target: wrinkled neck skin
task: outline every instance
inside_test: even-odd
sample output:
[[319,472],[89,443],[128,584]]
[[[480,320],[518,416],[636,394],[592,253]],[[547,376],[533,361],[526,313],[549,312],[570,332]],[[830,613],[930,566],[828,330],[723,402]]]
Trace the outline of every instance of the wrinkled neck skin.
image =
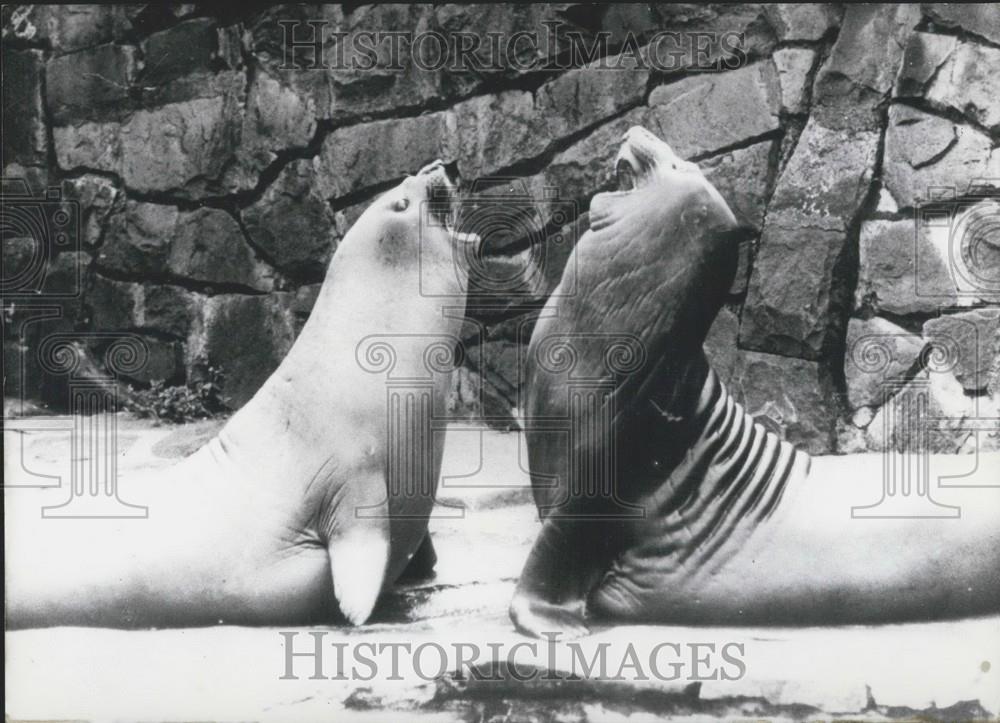
[[[810,468],[810,457],[755,421],[732,396],[699,354],[705,376],[691,408],[679,420],[650,420],[646,454],[650,455],[652,469],[637,471],[648,474],[647,490],[638,502],[645,512],[645,518],[633,524],[627,535],[634,541],[627,554],[615,562],[618,571],[641,581],[642,559],[655,559],[658,574],[657,585],[674,584],[681,590],[711,577],[745,546],[750,536],[774,513],[787,487],[805,480]],[[669,442],[670,438],[686,442],[681,452]]]

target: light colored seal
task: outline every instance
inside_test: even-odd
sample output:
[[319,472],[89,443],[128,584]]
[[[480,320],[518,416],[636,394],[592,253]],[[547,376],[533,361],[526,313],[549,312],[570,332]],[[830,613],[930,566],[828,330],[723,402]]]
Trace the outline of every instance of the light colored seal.
[[[437,433],[428,445],[427,416],[443,408],[447,375],[427,369],[457,344],[462,313],[444,313],[444,303],[461,304],[465,283],[455,261],[456,236],[448,226],[456,186],[438,161],[376,199],[351,228],[336,251],[308,322],[280,367],[213,440],[178,465],[142,480],[122,480],[130,498],[149,506],[148,520],[34,520],[7,533],[7,623],[16,627],[50,625],[166,626],[225,623],[276,624],[334,620],[337,607],[354,625],[366,621],[382,588],[396,579],[419,548],[425,558],[434,556],[425,541],[440,466],[443,435]],[[395,409],[387,392],[387,372],[395,378],[433,380],[414,408]],[[432,285],[439,295],[422,294],[422,285]]]
[[837,624],[971,616],[1000,611],[1000,488],[940,492],[938,502],[961,506],[961,519],[853,517],[852,510],[878,500],[883,479],[880,455],[811,458],[754,421],[734,400],[709,367],[701,347],[708,329],[724,300],[735,266],[739,228],[725,203],[696,167],[678,159],[667,145],[640,127],[627,132],[616,162],[623,191],[596,195],[591,206],[591,228],[579,241],[569,262],[573,292],[557,288],[532,334],[527,357],[526,433],[533,492],[544,524],[523,571],[510,611],[516,627],[527,634],[584,634],[589,619],[687,624]]

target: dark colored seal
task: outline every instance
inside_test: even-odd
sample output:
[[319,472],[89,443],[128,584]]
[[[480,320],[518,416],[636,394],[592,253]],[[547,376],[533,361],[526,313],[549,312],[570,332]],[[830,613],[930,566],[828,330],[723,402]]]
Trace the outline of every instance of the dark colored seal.
[[[851,508],[871,498],[881,481],[879,456],[811,459],[753,420],[736,402],[710,368],[701,347],[731,285],[742,231],[724,201],[693,164],[679,160],[665,143],[638,126],[626,134],[616,162],[621,191],[596,195],[591,204],[590,229],[578,242],[561,285],[551,297],[531,337],[526,362],[525,426],[533,490],[543,525],[520,579],[510,612],[516,627],[529,634],[587,632],[587,618],[684,624],[780,624],[870,622],[979,614],[1000,609],[1000,495],[989,489],[961,519],[852,519]],[[941,565],[941,549],[961,562]]]

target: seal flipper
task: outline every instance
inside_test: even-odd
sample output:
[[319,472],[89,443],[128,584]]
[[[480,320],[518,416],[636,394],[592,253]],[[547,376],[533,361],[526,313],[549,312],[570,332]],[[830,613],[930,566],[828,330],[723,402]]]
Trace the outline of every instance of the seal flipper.
[[342,499],[333,507],[325,526],[334,593],[341,611],[352,624],[359,625],[367,620],[383,587],[390,554],[390,521],[384,473],[380,469],[350,481],[344,488]]
[[595,535],[592,525],[607,526],[608,520],[584,520],[564,513],[551,515],[545,520],[520,577],[509,611],[511,619],[520,632],[536,637],[560,633],[563,639],[580,637],[590,632],[585,620],[587,595],[603,573],[614,553],[608,546],[609,542],[620,538],[613,529],[609,535]]

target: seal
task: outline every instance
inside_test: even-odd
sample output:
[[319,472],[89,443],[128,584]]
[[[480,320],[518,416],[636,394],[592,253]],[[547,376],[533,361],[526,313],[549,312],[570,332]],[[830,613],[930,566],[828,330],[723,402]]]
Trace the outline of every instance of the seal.
[[[337,608],[351,624],[366,621],[381,590],[403,573],[414,554],[426,566],[434,563],[426,531],[441,463],[442,433],[428,445],[427,416],[444,405],[448,375],[428,373],[428,355],[454,353],[462,312],[444,313],[441,293],[460,305],[466,286],[454,252],[460,240],[450,226],[456,200],[456,182],[439,160],[376,199],[349,230],[334,255],[310,317],[284,361],[251,400],[233,416],[215,438],[179,464],[139,480],[122,479],[129,496],[149,506],[148,520],[36,520],[7,529],[7,623],[15,627],[56,625],[165,626],[172,625],[305,623],[334,620]],[[391,362],[394,376],[434,380],[402,412],[392,406],[384,371]],[[433,297],[420,291],[429,282],[439,293]]]
[[722,198],[694,165],[678,159],[667,144],[639,126],[627,132],[615,162],[621,190],[593,197],[589,230],[581,237],[566,268],[575,272],[570,291],[556,288],[531,335],[526,362],[525,429],[533,491],[543,526],[523,570],[509,612],[518,630],[536,636],[559,632],[569,637],[588,633],[588,620],[697,624],[833,624],[961,617],[1000,611],[1000,496],[997,489],[952,490],[963,501],[961,519],[852,517],[852,509],[876,498],[883,480],[881,455],[811,458],[758,423],[741,408],[709,366],[701,345],[730,288],[742,231]]

